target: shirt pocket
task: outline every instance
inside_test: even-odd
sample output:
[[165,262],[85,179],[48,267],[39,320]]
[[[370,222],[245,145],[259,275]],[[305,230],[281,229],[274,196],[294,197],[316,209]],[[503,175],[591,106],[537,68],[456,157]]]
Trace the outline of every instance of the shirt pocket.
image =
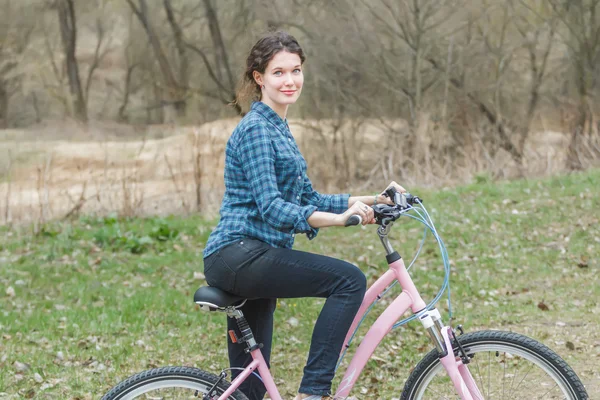
[[302,175],[302,162],[299,155],[290,144],[284,143],[288,138],[284,138],[276,141],[274,145],[275,153],[275,172],[279,189],[285,198],[287,199],[293,195],[298,184],[303,180],[297,178]]

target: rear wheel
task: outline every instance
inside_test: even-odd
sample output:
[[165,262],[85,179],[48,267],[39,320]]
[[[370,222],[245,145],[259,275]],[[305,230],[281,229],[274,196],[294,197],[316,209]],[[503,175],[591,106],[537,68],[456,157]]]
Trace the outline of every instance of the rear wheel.
[[[124,380],[108,392],[101,400],[159,399],[203,399],[205,394],[209,394],[208,399],[216,399],[230,387],[230,383],[222,379],[212,392],[208,393],[218,380],[217,376],[195,368],[183,367],[163,367],[142,372]],[[228,399],[233,400],[248,400],[246,396],[237,389]]]
[[[584,400],[588,398],[585,388],[575,373],[564,360],[546,346],[528,337],[514,333],[495,331],[480,331],[459,336],[458,340],[471,360],[468,367],[484,399],[555,399]],[[438,357],[437,351],[433,350],[420,362],[408,378],[401,396],[401,400],[436,400],[459,399],[451,382]],[[458,354],[456,345],[454,351]]]

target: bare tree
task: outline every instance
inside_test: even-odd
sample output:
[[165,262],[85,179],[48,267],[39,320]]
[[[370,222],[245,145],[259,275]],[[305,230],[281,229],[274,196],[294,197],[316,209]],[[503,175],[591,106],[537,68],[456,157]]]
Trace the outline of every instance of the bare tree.
[[[185,45],[201,57],[209,75],[212,81],[217,87],[217,93],[204,92],[203,94],[208,96],[218,98],[223,104],[230,104],[235,98],[235,82],[233,76],[228,53],[223,36],[220,23],[216,9],[211,0],[203,0],[205,15],[208,23],[214,56],[214,66],[210,61],[206,51],[187,40]],[[244,1],[239,1],[241,13],[248,13],[244,7]],[[241,105],[235,104],[234,106],[238,114],[242,113]],[[240,18],[241,22],[246,20],[244,18]]]
[[122,93],[123,97],[121,104],[119,108],[117,117],[120,122],[124,122],[128,119],[126,114],[126,110],[128,106],[129,102],[130,96],[136,92],[140,85],[134,86],[132,83],[134,70],[139,66],[139,62],[132,60],[129,54],[129,50],[131,46],[131,41],[125,49],[124,53],[124,57],[126,61],[126,70]]
[[147,34],[149,40],[160,69],[165,86],[164,89],[169,103],[174,106],[179,116],[185,116],[186,112],[186,105],[185,94],[186,88],[182,87],[176,78],[167,56],[162,46],[157,33],[150,19],[150,14],[146,0],[139,0],[138,6],[133,0],[127,0],[127,2],[139,20]]
[[[86,104],[89,104],[90,89],[92,85],[94,73],[110,50],[111,41],[109,36],[107,39],[107,29],[103,14],[103,10],[97,9],[99,10],[95,10],[96,16],[95,20],[93,24],[93,28],[96,38],[96,45],[94,49],[94,53],[91,64],[88,68],[84,94]],[[102,48],[104,43],[104,49]]]
[[[529,62],[530,83],[529,88],[529,99],[525,111],[525,120],[521,127],[518,147],[521,153],[523,153],[526,141],[530,132],[532,125],[541,96],[541,89],[546,77],[549,57],[553,47],[556,30],[557,20],[554,16],[548,20],[539,20],[536,15],[530,16],[530,13],[522,12],[516,10],[512,21],[517,30],[523,38],[524,46],[527,51]],[[509,5],[513,6],[512,1]],[[529,8],[528,4],[525,5]]]
[[218,18],[213,6],[211,0],[204,0],[204,3],[210,31],[215,55],[216,75],[220,82],[224,82],[231,92],[234,87],[234,82],[229,63],[227,51],[224,43]]
[[69,104],[72,104],[72,109],[73,116],[82,121],[87,121],[87,108],[80,78],[79,72],[79,68],[76,56],[77,28],[75,8],[73,0],[57,0],[57,7],[60,30],[64,53],[70,92]]
[[181,88],[189,88],[189,62],[182,29],[176,20],[171,3],[171,0],[163,0],[164,7],[166,12],[168,21],[172,31],[179,58],[179,84]]
[[565,60],[571,64],[578,100],[578,116],[573,127],[571,127],[571,139],[569,147],[569,161],[572,168],[579,169],[583,167],[581,151],[586,150],[592,158],[596,158],[600,152],[597,148],[593,150],[586,149],[583,145],[591,137],[597,138],[600,132],[595,114],[598,106],[595,100],[598,87],[598,76],[600,76],[600,0],[548,0],[556,17],[560,20],[566,32],[562,33],[564,42],[569,50]]
[[6,16],[0,20],[0,128],[7,128],[9,125],[9,107],[11,98],[21,85],[22,73],[18,68],[20,61],[22,55],[29,45],[36,21],[28,19],[28,15],[21,19],[20,15],[23,11],[19,5],[15,6],[11,0],[4,0],[3,8]]

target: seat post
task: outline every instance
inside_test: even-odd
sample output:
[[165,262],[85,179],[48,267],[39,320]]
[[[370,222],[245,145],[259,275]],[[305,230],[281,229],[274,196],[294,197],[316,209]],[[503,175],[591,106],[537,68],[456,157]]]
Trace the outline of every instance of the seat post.
[[233,307],[229,307],[226,311],[229,318],[235,318],[242,337],[238,338],[238,342],[246,342],[248,347],[244,350],[247,354],[255,350],[263,347],[262,343],[257,343],[254,337],[250,327],[241,310]]

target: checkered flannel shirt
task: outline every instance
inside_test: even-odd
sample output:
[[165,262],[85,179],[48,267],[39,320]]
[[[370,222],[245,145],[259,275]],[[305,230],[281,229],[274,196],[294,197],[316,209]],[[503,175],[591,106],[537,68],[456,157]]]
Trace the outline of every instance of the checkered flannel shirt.
[[315,238],[319,230],[308,225],[307,219],[315,210],[340,214],[348,208],[349,194],[325,195],[315,191],[306,173],[307,165],[290,131],[287,121],[283,119],[267,105],[261,102],[254,102],[250,110],[236,127],[226,145],[224,177],[225,191],[220,211],[220,222],[210,235],[204,250],[204,258],[239,239],[252,238],[261,240],[275,247],[284,248],[292,248],[296,233],[305,233],[309,239]]

